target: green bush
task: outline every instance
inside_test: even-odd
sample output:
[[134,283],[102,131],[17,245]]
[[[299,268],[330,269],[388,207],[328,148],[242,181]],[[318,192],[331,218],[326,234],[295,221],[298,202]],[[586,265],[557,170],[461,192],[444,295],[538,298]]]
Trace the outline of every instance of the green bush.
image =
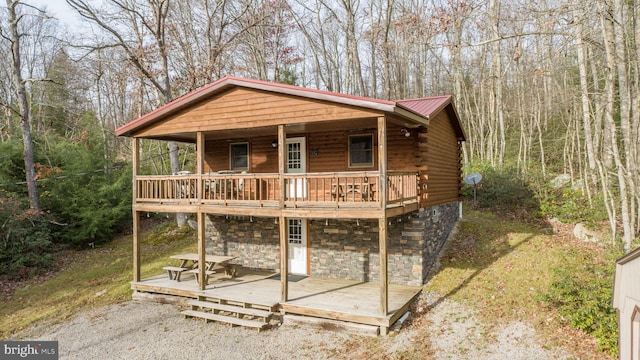
[[83,131],[80,136],[69,139],[50,134],[36,141],[35,158],[41,214],[32,214],[27,211],[27,192],[24,183],[24,163],[22,157],[22,146],[18,140],[11,140],[0,144],[0,182],[4,184],[0,199],[0,237],[0,268],[2,274],[8,274],[12,277],[27,277],[50,266],[54,249],[61,246],[84,248],[90,243],[96,244],[109,241],[131,224],[131,169],[127,164],[113,164],[104,157],[102,138]]
[[41,197],[42,205],[48,209],[56,220],[56,237],[58,242],[68,244],[78,248],[86,247],[90,243],[96,243],[107,242],[129,225],[131,218],[131,174],[128,168],[115,171],[108,174],[100,173],[92,174],[81,177],[72,177],[52,180],[50,190]]
[[539,199],[541,215],[550,218],[556,218],[562,222],[569,223],[581,222],[594,223],[606,221],[607,217],[606,209],[604,207],[604,202],[599,193],[595,194],[595,198],[590,202],[586,195],[580,190],[575,190],[568,187],[564,188],[554,189],[547,185],[538,192],[537,198]]
[[28,210],[17,200],[8,196],[8,192],[0,191],[0,274],[13,278],[26,278],[40,273],[53,266],[51,233],[47,219],[41,214],[36,214]]
[[617,315],[615,310],[612,306],[612,294],[615,258],[622,253],[616,249],[610,249],[599,259],[590,252],[575,250],[566,255],[562,264],[553,269],[554,281],[542,298],[549,307],[557,310],[563,321],[574,328],[582,330],[594,336],[598,341],[599,349],[616,357],[618,349],[617,337],[618,339]]
[[[536,206],[536,200],[533,192],[529,189],[527,183],[519,175],[516,169],[512,167],[508,167],[496,168],[486,163],[476,163],[463,166],[466,174],[479,173],[482,175],[482,179],[476,190],[476,198],[477,206],[483,208],[512,208],[516,205],[527,208],[532,206]],[[473,186],[465,184],[462,189],[463,195],[468,199],[473,199]]]

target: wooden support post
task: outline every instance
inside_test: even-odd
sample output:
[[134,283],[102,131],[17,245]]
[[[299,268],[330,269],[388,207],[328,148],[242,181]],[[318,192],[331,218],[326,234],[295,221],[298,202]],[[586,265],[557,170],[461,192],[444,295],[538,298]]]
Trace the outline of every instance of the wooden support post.
[[381,315],[386,316],[388,312],[388,255],[387,253],[388,235],[386,209],[387,203],[387,142],[386,117],[378,117],[378,164],[380,177],[379,178],[379,198],[381,206],[382,215],[379,219],[379,250],[380,272],[380,311]]
[[280,258],[281,258],[280,264],[281,284],[281,301],[284,302],[288,301],[288,225],[287,227],[288,218],[280,215],[279,220],[280,246],[281,250]]
[[[197,222],[198,250],[198,269],[199,289],[204,290],[206,289],[208,276],[206,273],[206,268],[205,264],[206,254],[205,215],[200,207],[199,206],[197,214],[196,212]],[[198,203],[201,204],[203,188],[202,174],[204,170],[205,142],[205,137],[203,132],[199,131],[196,135],[196,172],[198,175],[198,181],[196,186]]]
[[207,283],[207,278],[205,262],[206,257],[205,230],[205,215],[202,211],[198,211],[197,216],[197,222],[198,244],[198,267],[199,289],[205,291]]
[[284,302],[288,301],[288,228],[287,223],[288,219],[281,214],[284,207],[286,192],[286,186],[284,176],[285,171],[286,173],[285,163],[287,154],[286,143],[286,135],[284,125],[278,125],[278,156],[279,190],[280,194],[279,199],[279,207],[280,213],[278,218],[279,224],[280,248],[280,264],[281,286],[281,301]]
[[203,197],[203,192],[204,188],[202,179],[202,175],[204,171],[205,142],[204,132],[197,132],[196,137],[196,174],[198,174],[198,181],[196,185],[197,199],[200,205]]
[[280,194],[279,199],[279,209],[282,210],[284,206],[286,191],[284,176],[285,171],[287,151],[286,146],[286,134],[283,125],[278,125],[278,168],[279,190]]
[[141,256],[140,252],[141,250],[141,239],[140,213],[134,209],[133,212],[133,281],[138,283],[141,279],[141,273],[140,268]]
[[141,253],[140,255],[141,247],[140,243],[141,241],[140,213],[136,210],[137,188],[137,176],[139,172],[140,165],[139,164],[140,157],[139,144],[139,139],[134,137],[132,140],[132,197],[133,233],[133,281],[138,283],[141,279],[141,273],[140,269]]
[[387,228],[387,222],[386,218],[378,219],[379,225],[379,238],[380,284],[380,311],[381,315],[386,316],[388,312],[388,264],[387,247],[388,241],[387,237],[388,233]]
[[387,200],[387,191],[388,187],[387,180],[387,142],[386,117],[378,117],[378,157],[379,179],[378,194],[379,202],[383,211],[386,210]]

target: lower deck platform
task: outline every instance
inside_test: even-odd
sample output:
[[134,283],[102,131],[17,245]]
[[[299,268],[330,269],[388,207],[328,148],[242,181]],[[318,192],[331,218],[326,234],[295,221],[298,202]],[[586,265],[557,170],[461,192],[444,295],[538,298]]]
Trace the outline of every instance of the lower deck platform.
[[292,314],[378,326],[384,334],[394,322],[406,313],[412,301],[421,291],[421,287],[397,285],[389,285],[388,310],[387,314],[380,314],[380,285],[376,282],[363,282],[292,275],[289,276],[288,287],[289,301],[281,302],[280,274],[243,269],[237,277],[229,278],[217,273],[211,276],[205,290],[200,291],[193,275],[183,274],[181,281],[170,280],[167,275],[157,276],[132,283],[132,289],[136,291],[218,301],[274,311],[279,310],[284,314]]

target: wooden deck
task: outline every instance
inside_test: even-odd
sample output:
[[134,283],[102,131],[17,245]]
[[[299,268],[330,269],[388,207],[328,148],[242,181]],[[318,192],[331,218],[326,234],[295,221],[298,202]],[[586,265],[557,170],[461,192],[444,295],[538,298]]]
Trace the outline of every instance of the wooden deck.
[[[383,203],[379,193],[380,172],[361,172],[278,174],[255,173],[249,174],[221,174],[217,173],[161,176],[136,176],[135,185],[134,210],[154,212],[201,212],[245,216],[279,216],[281,212],[284,217],[347,218],[379,218],[382,212],[386,212],[388,216],[394,216],[419,209],[421,195],[419,183],[420,172],[411,171],[388,171],[386,197]],[[299,184],[300,190],[288,191]]]
[[270,310],[280,310],[285,314],[293,314],[379,326],[385,331],[408,310],[410,303],[421,292],[421,287],[389,285],[389,312],[385,315],[379,314],[380,285],[376,282],[360,282],[344,280],[309,277],[291,276],[288,284],[289,292],[289,301],[281,303],[280,298],[281,294],[279,274],[255,271],[243,270],[238,277],[231,279],[219,274],[212,275],[205,290],[201,291],[192,275],[186,273],[180,282],[169,280],[166,274],[132,283],[132,289],[137,291],[212,300]]

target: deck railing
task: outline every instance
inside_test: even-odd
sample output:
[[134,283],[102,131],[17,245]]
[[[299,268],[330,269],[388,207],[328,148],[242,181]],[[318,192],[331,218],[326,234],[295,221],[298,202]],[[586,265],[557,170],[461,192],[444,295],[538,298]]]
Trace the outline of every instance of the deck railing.
[[[233,205],[242,206],[277,207],[280,202],[280,175],[274,173],[228,174],[210,173],[167,176],[136,176],[136,203],[179,203],[229,206]],[[360,207],[371,208],[380,207],[379,172],[337,172],[335,173],[288,173],[281,175],[284,186],[284,204],[288,207]],[[389,171],[387,175],[387,203],[390,207],[418,201],[419,195],[418,177],[416,172],[402,171]]]

